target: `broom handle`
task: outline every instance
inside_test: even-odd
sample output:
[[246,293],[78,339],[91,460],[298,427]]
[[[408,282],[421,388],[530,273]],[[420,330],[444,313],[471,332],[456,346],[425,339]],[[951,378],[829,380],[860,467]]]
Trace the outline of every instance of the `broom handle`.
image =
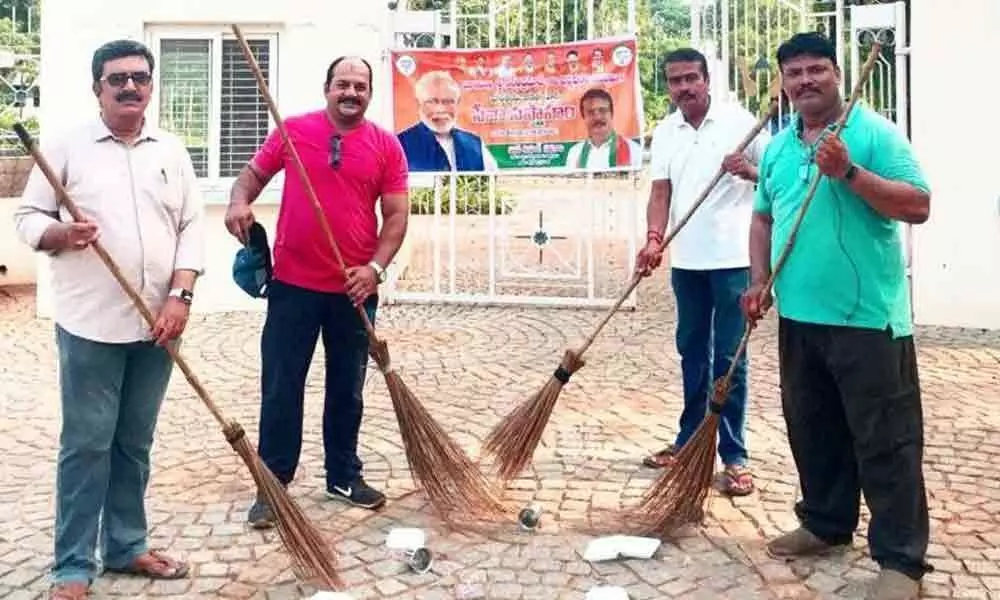
[[[809,188],[797,215],[790,234],[760,295],[761,300],[770,293],[777,276],[788,259],[807,210],[817,190],[823,174],[818,171]],[[860,97],[863,86],[875,64],[876,59],[881,51],[881,43],[875,42],[869,55],[862,67],[846,108],[835,123],[831,133],[838,138],[854,106]],[[753,323],[748,322],[743,336],[733,358],[729,368],[724,376],[722,389],[727,389],[735,371],[739,359],[745,351],[752,331],[754,327]],[[716,398],[712,400],[720,403],[725,401]]]
[[[253,73],[259,90],[266,103],[278,130],[291,157],[300,178],[312,203],[316,216],[335,257],[346,277],[347,267],[339,248],[317,195],[300,157],[290,138],[258,64],[247,43],[239,26],[234,23],[231,28],[239,43],[244,57]],[[373,326],[363,305],[357,305],[357,309],[360,315],[369,338],[373,340],[377,339]]]
[[[12,128],[54,190],[58,201],[65,207],[76,222],[86,221],[86,219],[38,148],[31,135],[21,123],[15,123]],[[91,246],[139,311],[151,329],[155,326],[156,320],[151,310],[122,273],[120,268],[99,241],[93,241]],[[193,388],[223,429],[229,428],[229,424],[219,409],[210,398],[207,392],[187,363],[171,342],[163,346],[169,355],[177,365]]]
[[[670,243],[687,223],[696,211],[706,200],[712,191],[726,173],[724,168],[720,167],[713,178],[700,195],[660,244],[660,252],[663,252]],[[593,343],[598,335],[629,296],[643,279],[642,275],[637,273],[633,275],[628,286],[615,303],[606,313],[592,333],[576,351],[577,355],[582,357]],[[764,114],[747,134],[736,148],[733,153],[742,153],[778,111],[779,103],[779,96],[773,93],[768,111]],[[780,80],[775,77],[775,82]]]

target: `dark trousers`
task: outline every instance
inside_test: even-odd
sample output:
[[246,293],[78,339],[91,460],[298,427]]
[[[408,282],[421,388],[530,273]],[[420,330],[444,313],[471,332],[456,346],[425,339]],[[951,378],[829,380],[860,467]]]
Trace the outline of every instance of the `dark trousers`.
[[[740,296],[749,284],[749,268],[706,270],[689,270],[673,268],[671,272],[672,286],[676,297],[677,313],[676,342],[681,361],[684,395],[684,406],[675,445],[680,448],[688,441],[706,416],[714,381],[727,373],[746,326],[745,320],[739,304]],[[721,413],[718,454],[726,465],[741,465],[747,462],[745,435],[747,396],[747,361],[745,353],[737,363],[728,397]]]
[[893,338],[890,331],[816,325],[781,319],[779,323],[779,352],[783,410],[792,451],[799,474],[803,497],[794,510],[805,528],[829,544],[849,543],[859,520],[861,491],[871,512],[868,542],[873,560],[885,568],[896,570],[919,579],[929,568],[925,561],[929,535],[929,515],[922,468],[923,428],[921,397],[913,337]]
[[[316,292],[274,280],[269,288],[267,314],[261,341],[262,365],[262,400],[260,417],[259,452],[262,459],[282,483],[288,484],[294,477],[301,453],[304,412],[304,386],[320,333],[325,350],[325,389],[323,419],[323,434],[327,488],[334,486],[348,487],[361,475],[362,463],[357,454],[357,444],[363,409],[363,388],[367,364],[368,339],[360,316],[346,295]],[[373,296],[364,305],[373,324],[377,305],[377,297]]]

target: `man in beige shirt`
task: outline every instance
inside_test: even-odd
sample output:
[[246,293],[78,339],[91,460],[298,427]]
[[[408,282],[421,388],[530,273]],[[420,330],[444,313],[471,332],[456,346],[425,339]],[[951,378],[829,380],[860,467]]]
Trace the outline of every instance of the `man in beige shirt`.
[[[145,121],[145,110],[152,92],[153,56],[141,43],[124,40],[106,43],[95,52],[92,63],[93,89],[100,106],[100,117],[43,145],[43,153],[88,221],[75,224],[64,208],[60,211],[54,191],[37,167],[32,171],[14,220],[21,241],[51,257],[61,394],[62,424],[58,461],[52,599],[84,600],[97,571],[94,558],[99,536],[104,568],[163,580],[187,576],[187,565],[148,548],[144,499],[149,473],[149,457],[157,418],[173,366],[163,345],[178,341],[187,322],[194,284],[203,267],[202,201],[191,160],[181,140]],[[158,319],[151,329],[94,251],[86,250],[98,238]]]

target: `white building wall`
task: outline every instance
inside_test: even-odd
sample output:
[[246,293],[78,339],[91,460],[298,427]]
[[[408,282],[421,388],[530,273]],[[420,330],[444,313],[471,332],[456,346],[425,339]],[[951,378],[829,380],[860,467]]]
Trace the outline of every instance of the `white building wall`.
[[911,4],[911,138],[933,189],[930,221],[913,229],[913,287],[915,319],[920,324],[1000,329],[1000,183],[996,142],[1000,137],[1000,121],[995,110],[1000,88],[995,66],[1000,56],[995,40],[1000,27],[1000,0],[913,0]]
[[[152,45],[156,31],[166,29],[177,31],[211,30],[231,34],[231,25],[236,22],[248,37],[255,33],[276,32],[278,36],[273,94],[283,117],[324,106],[323,85],[326,69],[332,60],[342,54],[360,55],[374,66],[374,94],[368,117],[385,126],[392,124],[387,72],[383,50],[388,44],[388,11],[385,1],[365,2],[302,0],[172,0],[168,2],[135,2],[131,0],[104,0],[97,11],[93,2],[74,0],[46,0],[42,7],[42,46],[40,87],[45,90],[40,113],[41,139],[97,114],[96,101],[91,90],[91,60],[94,50],[106,41],[119,38],[136,39]],[[249,298],[231,282],[231,263],[238,244],[225,230],[223,219],[231,180],[203,181],[208,206],[208,273],[198,282],[194,312],[263,308],[264,302]],[[36,275],[39,316],[50,317],[52,313],[48,260],[38,255],[35,269],[16,269],[18,280]],[[255,213],[273,238],[280,176],[255,206]],[[7,218],[3,230],[13,233],[8,206],[3,205],[0,216]],[[155,116],[158,97],[153,96],[150,115]]]
[[33,251],[17,238],[13,223],[14,212],[20,200],[19,198],[0,198],[0,264],[4,271],[0,276],[0,286],[11,285],[34,285],[36,281],[37,269],[36,258]]
[[[910,85],[911,137],[934,190],[930,221],[913,229],[913,286],[915,318],[919,324],[1000,328],[1000,212],[1000,187],[993,144],[1000,136],[1000,120],[995,116],[995,101],[1000,95],[1000,83],[984,65],[995,64],[1000,55],[992,40],[1000,29],[1000,3],[996,0],[963,0],[959,11],[952,0],[913,0],[910,9]],[[45,93],[41,110],[42,138],[97,113],[90,87],[90,59],[95,47],[118,36],[149,41],[150,27],[173,26],[227,28],[234,19],[249,33],[265,29],[278,31],[276,85],[273,91],[283,115],[322,106],[322,80],[326,66],[335,56],[346,53],[359,54],[375,64],[375,94],[369,115],[378,122],[389,125],[388,71],[382,57],[389,40],[387,11],[384,2],[354,2],[344,11],[347,1],[284,0],[277,3],[260,0],[177,0],[165,2],[104,1],[100,10],[80,0],[46,0],[43,5],[41,86]],[[197,312],[262,307],[262,303],[246,297],[230,281],[229,268],[236,245],[221,225],[229,182],[207,182],[210,270],[198,285]],[[41,316],[51,315],[47,262],[40,257],[34,265],[13,237],[10,215],[13,199],[0,199],[0,251],[9,273],[0,282],[29,283],[37,280]],[[261,221],[272,225],[276,211],[273,190],[255,209]]]

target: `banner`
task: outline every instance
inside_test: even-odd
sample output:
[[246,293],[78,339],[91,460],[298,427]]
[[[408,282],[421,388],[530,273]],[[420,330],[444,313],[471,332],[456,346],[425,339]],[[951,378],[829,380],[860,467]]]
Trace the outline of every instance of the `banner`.
[[394,129],[405,151],[411,173],[448,173],[545,172],[635,170],[642,168],[643,109],[637,78],[637,54],[634,36],[520,48],[484,49],[401,49],[392,52]]

